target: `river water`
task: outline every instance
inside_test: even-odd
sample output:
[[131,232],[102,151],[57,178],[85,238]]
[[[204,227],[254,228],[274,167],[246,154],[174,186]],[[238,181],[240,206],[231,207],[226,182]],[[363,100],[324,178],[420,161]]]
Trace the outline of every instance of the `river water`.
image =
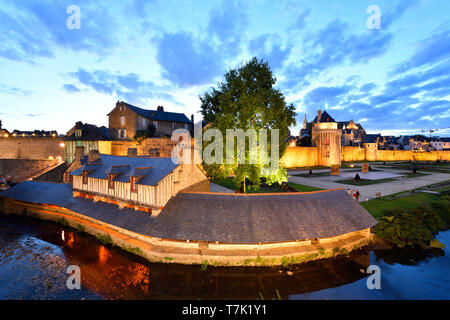
[[[429,251],[399,251],[370,248],[356,252],[348,257],[313,262],[293,267],[236,267],[230,268],[209,266],[205,269],[197,266],[151,263],[115,247],[103,245],[91,236],[53,223],[16,216],[0,215],[0,299],[238,299],[446,299],[450,299],[450,231],[442,232],[436,237],[446,245],[446,249]],[[81,289],[68,290],[66,283],[69,276],[66,272],[69,265],[78,265],[81,271]],[[381,289],[368,290],[367,281],[370,276],[366,271],[369,265],[376,265],[380,267]]]

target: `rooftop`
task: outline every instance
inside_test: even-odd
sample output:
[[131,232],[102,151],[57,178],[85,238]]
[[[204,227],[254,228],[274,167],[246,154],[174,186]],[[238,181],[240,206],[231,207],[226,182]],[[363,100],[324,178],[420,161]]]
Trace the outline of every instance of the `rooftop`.
[[150,215],[127,208],[121,209],[111,204],[93,201],[83,198],[73,198],[71,185],[30,181],[26,181],[8,190],[1,192],[0,196],[28,202],[57,205],[88,216],[141,234],[168,239],[215,241],[227,243],[255,243],[292,241],[306,239],[332,237],[374,226],[377,222],[370,214],[343,189],[304,193],[262,194],[249,195],[201,193],[179,193],[169,201],[158,217],[154,218]]
[[134,106],[130,104],[123,102],[118,102],[123,104],[136,113],[141,116],[151,120],[160,121],[164,121],[177,122],[186,123],[190,124],[191,122],[184,113],[179,113],[169,112],[161,110],[149,110]]
[[87,176],[93,178],[104,179],[108,179],[108,174],[112,174],[116,175],[113,181],[126,182],[130,182],[130,177],[135,176],[141,177],[137,184],[148,185],[155,185],[176,168],[178,165],[173,162],[171,158],[130,157],[122,156],[116,156],[101,154],[99,159],[92,163],[85,162],[84,166],[70,173],[71,175],[81,176],[83,171],[87,169],[88,173]]

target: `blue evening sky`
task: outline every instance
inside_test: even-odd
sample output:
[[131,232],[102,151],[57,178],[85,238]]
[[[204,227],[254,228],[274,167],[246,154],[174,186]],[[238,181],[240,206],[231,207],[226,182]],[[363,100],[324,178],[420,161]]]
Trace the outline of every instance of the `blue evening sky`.
[[[319,108],[327,110],[337,121],[354,120],[362,124],[369,133],[396,134],[420,133],[424,130],[450,127],[450,0],[415,0],[389,1],[381,0],[239,1],[162,1],[18,0],[2,0],[0,4],[0,118],[7,130],[54,129],[63,134],[79,121],[107,126],[107,114],[119,99],[151,110],[162,104],[166,110],[195,115],[195,121],[200,120],[198,96],[222,80],[225,72],[256,56],[268,61],[278,80],[276,85],[297,108],[297,124],[291,132],[297,136],[305,113],[311,121]],[[68,5],[79,5],[81,13],[81,29],[67,29]],[[366,11],[369,5],[377,5],[381,11],[381,29],[367,29],[366,22],[370,15]],[[450,129],[437,131],[439,135],[450,136]]]

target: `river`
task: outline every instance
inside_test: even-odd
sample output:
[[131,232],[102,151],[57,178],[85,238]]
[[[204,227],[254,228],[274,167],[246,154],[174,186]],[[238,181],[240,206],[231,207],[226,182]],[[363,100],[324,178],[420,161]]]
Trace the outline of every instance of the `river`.
[[[450,299],[450,231],[441,232],[437,238],[446,245],[446,250],[436,249],[432,251],[411,251],[368,248],[341,258],[311,262],[303,265],[284,267],[208,267],[152,263],[115,247],[103,245],[92,236],[49,222],[18,216],[0,214],[0,299],[237,299],[433,299]],[[78,265],[81,271],[81,289],[68,290],[66,283],[69,276],[66,272],[69,265]],[[368,290],[367,281],[369,276],[366,272],[368,265],[376,265],[380,267],[381,289]]]

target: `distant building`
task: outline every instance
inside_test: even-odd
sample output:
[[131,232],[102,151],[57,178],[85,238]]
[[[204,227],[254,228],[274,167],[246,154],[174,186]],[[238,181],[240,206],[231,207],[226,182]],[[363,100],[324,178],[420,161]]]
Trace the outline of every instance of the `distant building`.
[[409,150],[416,151],[429,151],[430,145],[430,139],[422,135],[414,135],[409,138]]
[[439,151],[444,150],[450,150],[450,138],[446,138],[434,137],[430,142],[430,146]]
[[28,131],[14,130],[11,134],[12,137],[57,137],[58,135],[57,131],[53,130],[54,131],[36,130],[32,131]]
[[312,134],[312,146],[317,148],[317,153],[318,165],[328,166],[341,164],[341,140],[342,130],[338,127],[338,123],[325,111],[318,110],[318,114],[313,121]]
[[366,135],[366,132],[362,125],[354,122],[355,121],[351,120],[349,121],[342,121],[338,122],[338,127],[343,130],[342,131],[342,143],[340,143],[344,146],[357,146],[361,144],[365,139]]
[[100,127],[90,124],[84,123],[80,121],[76,122],[75,126],[68,131],[65,139],[65,160],[70,164],[75,158],[76,151],[76,147],[82,146],[85,148],[85,152],[88,153],[92,150],[98,150],[102,153],[111,153],[110,147],[109,143],[104,144],[101,142],[114,140],[110,137],[112,135],[109,128],[104,127]]
[[138,131],[147,131],[151,123],[155,129],[155,136],[170,136],[175,129],[184,129],[191,131],[193,123],[183,113],[166,112],[162,106],[158,106],[157,110],[149,110],[140,108],[121,101],[118,101],[115,108],[108,114],[109,118],[109,127],[112,131],[113,137],[118,139],[127,140],[133,139]]

